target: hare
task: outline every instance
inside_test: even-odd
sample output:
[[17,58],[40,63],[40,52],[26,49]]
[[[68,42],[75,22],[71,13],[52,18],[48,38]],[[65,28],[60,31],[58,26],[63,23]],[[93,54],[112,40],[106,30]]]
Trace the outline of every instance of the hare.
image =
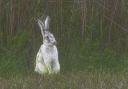
[[56,45],[57,42],[56,41],[54,36],[49,30],[50,17],[48,15],[43,23],[42,21],[38,19],[37,22],[40,28],[42,36],[43,36],[43,43],[40,48],[37,54],[36,59],[36,63],[35,72],[38,72],[40,74],[51,74],[58,73],[60,70],[60,66],[58,58],[58,51]]

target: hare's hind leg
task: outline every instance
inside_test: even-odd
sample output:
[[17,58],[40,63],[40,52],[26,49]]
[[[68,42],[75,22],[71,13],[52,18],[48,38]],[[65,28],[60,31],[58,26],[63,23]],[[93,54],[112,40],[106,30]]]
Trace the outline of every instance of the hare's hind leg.
[[56,74],[60,72],[60,65],[58,60],[54,60],[52,63],[52,69],[53,73],[57,73]]
[[58,61],[52,60],[50,61],[47,63],[46,62],[46,66],[48,70],[49,74],[58,74],[56,73],[60,72],[60,65]]
[[42,57],[41,49],[39,49],[39,53],[38,51],[36,58],[36,63],[35,72],[38,72],[40,74],[46,74],[48,71],[44,62],[43,55]]
[[39,73],[40,74],[47,74],[48,72],[48,71],[45,65],[41,63],[37,63],[35,69],[35,71]]

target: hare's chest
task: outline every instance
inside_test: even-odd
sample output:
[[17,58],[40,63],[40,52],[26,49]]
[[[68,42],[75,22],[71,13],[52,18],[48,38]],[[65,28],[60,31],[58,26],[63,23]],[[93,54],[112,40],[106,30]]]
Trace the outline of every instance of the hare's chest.
[[54,59],[58,58],[58,54],[57,49],[56,47],[43,47],[42,50],[43,58],[46,59]]

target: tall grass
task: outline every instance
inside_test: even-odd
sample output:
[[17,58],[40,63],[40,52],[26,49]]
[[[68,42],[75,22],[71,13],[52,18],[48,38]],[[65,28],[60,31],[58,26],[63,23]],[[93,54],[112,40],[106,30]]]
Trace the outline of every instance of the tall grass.
[[128,85],[127,82],[128,82],[127,78],[127,74],[125,73],[107,73],[91,72],[87,73],[83,72],[69,72],[69,73],[57,75],[47,76],[42,76],[30,74],[23,77],[21,76],[19,77],[15,75],[5,79],[1,78],[0,79],[1,88],[4,89],[36,89],[34,88],[43,89],[41,88],[46,89],[127,89]]

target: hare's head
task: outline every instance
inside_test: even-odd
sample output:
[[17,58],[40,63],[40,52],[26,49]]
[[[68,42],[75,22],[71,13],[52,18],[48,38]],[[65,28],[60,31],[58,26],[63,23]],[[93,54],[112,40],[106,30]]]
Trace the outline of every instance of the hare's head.
[[42,21],[38,19],[37,21],[39,26],[40,27],[43,38],[43,43],[50,46],[56,45],[57,42],[56,41],[54,36],[49,30],[50,17],[48,15],[45,20],[45,22],[42,22]]

